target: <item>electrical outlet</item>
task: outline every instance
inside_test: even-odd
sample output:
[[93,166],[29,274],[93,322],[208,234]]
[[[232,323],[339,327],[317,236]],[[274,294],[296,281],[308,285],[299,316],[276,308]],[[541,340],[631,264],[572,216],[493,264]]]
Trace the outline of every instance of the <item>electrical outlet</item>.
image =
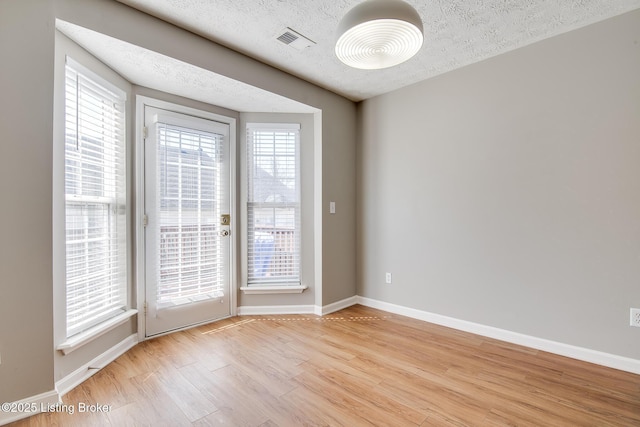
[[385,275],[385,280],[387,284],[391,284],[392,282],[392,274],[387,272]]
[[638,308],[631,308],[630,311],[630,325],[636,327],[640,327],[640,309]]

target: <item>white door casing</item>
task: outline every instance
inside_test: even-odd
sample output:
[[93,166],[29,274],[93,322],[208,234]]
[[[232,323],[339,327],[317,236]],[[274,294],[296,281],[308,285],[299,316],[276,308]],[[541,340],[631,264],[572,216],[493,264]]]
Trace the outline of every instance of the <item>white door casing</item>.
[[145,336],[151,336],[230,316],[233,302],[231,291],[232,273],[232,245],[230,221],[223,216],[231,214],[232,187],[231,172],[231,124],[155,107],[144,105],[145,136],[144,141],[144,290]]

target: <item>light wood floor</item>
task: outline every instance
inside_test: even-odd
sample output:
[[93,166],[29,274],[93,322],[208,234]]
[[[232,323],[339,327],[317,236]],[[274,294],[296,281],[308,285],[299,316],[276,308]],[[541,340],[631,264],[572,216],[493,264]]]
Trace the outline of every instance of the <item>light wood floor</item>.
[[[322,318],[302,315],[239,317],[153,339],[139,344],[64,397],[65,404],[76,406],[76,413],[41,414],[18,422],[12,426],[197,426],[216,425],[239,426],[291,426],[314,425],[347,426],[448,426],[640,426],[640,376],[577,361],[461,332],[360,306],[356,306]],[[107,414],[77,413],[79,402],[112,405]]]

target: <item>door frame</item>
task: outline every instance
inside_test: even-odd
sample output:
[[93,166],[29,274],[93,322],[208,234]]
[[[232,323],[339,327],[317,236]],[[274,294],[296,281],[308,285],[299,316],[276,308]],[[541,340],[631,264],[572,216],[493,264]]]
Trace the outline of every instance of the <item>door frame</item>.
[[[237,316],[237,300],[239,232],[237,210],[238,189],[237,184],[237,120],[234,118],[186,106],[141,95],[136,95],[135,122],[135,153],[134,174],[130,175],[135,177],[135,208],[134,217],[135,228],[134,232],[136,245],[134,266],[136,279],[135,298],[138,311],[137,321],[138,331],[138,342],[151,338],[146,336],[145,293],[146,284],[145,241],[144,219],[145,211],[145,194],[144,117],[145,106],[163,109],[219,122],[229,126],[229,148],[230,152],[229,165],[229,189],[231,221],[230,228],[230,267],[229,300],[231,316]],[[191,325],[182,329],[187,329],[195,325]],[[167,333],[176,332],[173,330]]]

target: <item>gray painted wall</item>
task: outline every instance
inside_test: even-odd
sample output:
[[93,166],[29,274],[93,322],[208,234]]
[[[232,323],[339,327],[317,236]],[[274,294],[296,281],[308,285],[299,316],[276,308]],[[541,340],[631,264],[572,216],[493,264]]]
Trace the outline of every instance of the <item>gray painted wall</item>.
[[[367,101],[359,107],[358,182],[358,295],[516,332],[640,360],[640,329],[629,327],[629,309],[640,305],[640,11],[636,11],[493,58]],[[393,272],[393,285],[384,284],[385,272]]]
[[52,390],[53,382],[52,231],[51,211],[52,139],[54,52],[54,24],[51,2],[43,0],[2,0],[0,4],[0,55],[2,62],[0,69],[0,126],[2,137],[0,144],[0,194],[2,199],[0,213],[0,363],[0,403]]

